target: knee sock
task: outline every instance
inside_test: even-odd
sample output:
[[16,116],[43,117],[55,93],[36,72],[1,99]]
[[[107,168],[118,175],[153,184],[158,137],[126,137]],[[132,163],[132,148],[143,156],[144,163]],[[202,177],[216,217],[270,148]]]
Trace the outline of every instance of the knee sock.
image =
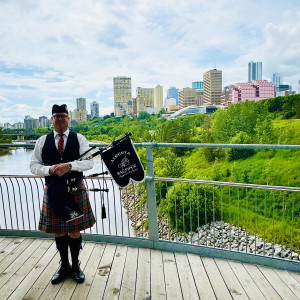
[[63,266],[67,266],[69,265],[68,254],[68,249],[69,239],[68,235],[66,235],[62,237],[55,237],[56,245],[58,251],[59,251],[61,258],[61,262]]
[[82,238],[81,236],[78,238],[73,238],[69,237],[69,242],[71,254],[72,260],[72,267],[74,268],[79,266],[79,260],[78,262],[79,253],[82,248]]

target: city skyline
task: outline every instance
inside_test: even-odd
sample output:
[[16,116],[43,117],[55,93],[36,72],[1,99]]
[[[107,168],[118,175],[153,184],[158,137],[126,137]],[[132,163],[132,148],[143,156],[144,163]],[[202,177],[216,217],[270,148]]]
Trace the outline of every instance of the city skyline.
[[[71,111],[76,107],[76,98],[86,98],[88,108],[93,101],[99,102],[101,115],[109,114],[114,111],[113,86],[113,76],[129,76],[132,80],[132,91],[135,92],[137,87],[152,88],[160,84],[164,88],[163,97],[167,96],[167,89],[171,86],[181,89],[192,86],[192,82],[203,81],[203,73],[215,68],[222,71],[223,82],[222,87],[239,82],[246,82],[248,78],[248,62],[263,62],[262,78],[272,82],[272,73],[281,73],[284,84],[291,85],[297,93],[300,77],[300,54],[298,50],[300,41],[300,4],[298,0],[290,0],[283,2],[244,1],[237,6],[235,1],[216,1],[212,3],[204,1],[180,1],[174,5],[168,0],[157,1],[129,2],[89,1],[88,3],[72,1],[55,2],[47,0],[40,2],[14,0],[0,2],[0,14],[2,21],[0,32],[2,42],[0,56],[0,123],[8,122],[13,123],[23,121],[25,115],[40,116],[50,116],[52,105],[66,103]],[[255,19],[250,12],[255,12]]]

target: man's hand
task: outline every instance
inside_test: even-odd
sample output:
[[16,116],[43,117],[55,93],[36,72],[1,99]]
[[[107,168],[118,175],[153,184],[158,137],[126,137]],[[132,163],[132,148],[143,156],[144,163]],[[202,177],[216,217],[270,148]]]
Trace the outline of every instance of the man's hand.
[[[64,174],[69,172],[70,170],[69,165],[68,167],[68,163],[62,163],[60,164],[59,164],[51,166],[49,172],[50,170],[50,174],[55,174],[59,176],[63,176]],[[52,170],[53,173],[51,173]]]
[[55,168],[57,168],[58,164],[55,165],[52,165],[49,170],[49,174],[55,174],[55,170],[54,172]]

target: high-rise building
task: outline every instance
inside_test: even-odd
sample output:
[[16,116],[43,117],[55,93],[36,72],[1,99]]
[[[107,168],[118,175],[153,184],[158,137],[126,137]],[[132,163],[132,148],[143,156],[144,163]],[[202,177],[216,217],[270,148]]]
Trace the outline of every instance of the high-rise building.
[[69,116],[69,124],[74,125],[76,124],[76,115],[77,109],[72,110],[74,111],[69,110],[68,114]]
[[225,105],[226,104],[229,102],[229,96],[230,96],[229,94],[230,88],[234,88],[236,86],[234,85],[227,85],[229,86],[224,86],[221,96],[221,103]]
[[178,90],[176,87],[172,86],[167,90],[167,98],[175,98],[176,100],[176,105],[180,104],[179,103]]
[[77,105],[77,110],[85,110],[86,112],[86,99],[84,98],[78,98],[76,99]]
[[91,106],[91,118],[98,117],[99,117],[99,103],[95,101],[93,101],[90,106]]
[[202,106],[204,105],[203,88],[203,81],[198,81],[196,82],[192,82],[192,88],[196,90],[197,106]]
[[4,122],[3,128],[6,129],[12,129],[12,125],[10,123],[6,122],[5,124]]
[[31,129],[36,128],[40,126],[39,121],[39,119],[29,118],[31,117],[27,115],[26,117],[25,115],[24,124],[24,129]]
[[203,81],[198,81],[196,82],[192,82],[192,88],[196,89],[197,92],[203,92]]
[[51,125],[51,123],[49,119],[45,116],[41,116],[43,117],[39,117],[39,123],[40,127],[47,127]]
[[255,81],[244,83],[237,83],[228,87],[227,86],[228,98],[228,102],[232,104],[235,104],[239,102],[245,102],[246,100],[250,100],[259,101],[261,100],[275,97],[275,87],[273,83],[269,82],[266,80],[262,80],[258,81],[254,80]]
[[196,90],[192,88],[187,87],[179,90],[179,108],[181,109],[188,106],[193,105],[197,105],[197,103]]
[[145,106],[154,107],[154,88],[147,88],[137,87],[136,94],[137,94],[137,98],[140,97],[140,98],[144,98],[144,104]]
[[299,79],[298,86],[298,94],[300,94],[300,81]]
[[[13,129],[24,129],[24,123],[22,122],[18,122],[13,124]],[[1,128],[1,123],[0,126]]]
[[87,115],[86,110],[76,110],[75,115],[75,119],[77,124],[79,124],[83,123],[87,121]]
[[254,62],[252,61],[248,63],[248,82],[251,82],[253,80],[262,80],[262,62]]
[[159,85],[157,85],[154,89],[154,106],[153,106],[157,111],[157,113],[162,109],[163,105],[163,87]]
[[127,115],[132,116],[136,116],[136,103],[134,97],[132,100],[128,101],[127,106]]
[[203,91],[204,90],[200,91],[196,89],[196,94],[197,104],[195,105],[200,106],[204,106],[204,100]]
[[78,98],[76,99],[77,107],[75,115],[75,119],[76,123],[80,124],[87,121],[86,101],[86,99],[84,98]]
[[136,103],[135,101],[136,107],[136,115],[139,115],[140,112],[144,112],[145,110],[145,98],[140,96],[138,96],[134,99],[136,99]]
[[131,77],[119,76],[120,77],[115,77],[113,78],[114,90],[114,108],[115,116],[118,117],[127,114],[128,106],[128,102],[133,100],[132,99],[131,82]]
[[272,80],[272,82],[276,88],[277,87],[281,84],[281,77],[280,73],[273,73]]
[[147,88],[137,87],[136,94],[136,99],[137,115],[141,112],[146,110],[147,107],[154,107],[154,88]]
[[222,71],[220,70],[214,69],[204,73],[203,78],[204,83],[203,85],[204,89],[203,98],[204,104],[215,105],[220,105],[221,103],[222,83]]

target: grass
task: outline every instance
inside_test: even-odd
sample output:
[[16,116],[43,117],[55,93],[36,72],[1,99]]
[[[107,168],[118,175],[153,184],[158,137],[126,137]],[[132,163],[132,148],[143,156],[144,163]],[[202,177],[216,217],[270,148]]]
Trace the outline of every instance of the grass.
[[[187,178],[221,181],[248,183],[268,185],[289,186],[300,187],[300,150],[257,150],[253,156],[246,159],[241,159],[234,161],[227,161],[224,155],[212,162],[208,162],[204,154],[204,149],[194,149],[189,155],[185,157],[185,172],[182,177]],[[238,204],[237,198],[232,198],[230,206],[224,204],[224,220],[228,222],[228,216],[231,215],[230,222],[234,225],[238,225],[247,229],[252,234],[256,233],[267,241],[282,244],[288,247],[293,247],[296,251],[300,251],[300,224],[298,220],[300,212],[300,194],[295,192],[294,194],[286,192],[283,197],[279,191],[273,204],[271,193],[267,198],[263,195],[264,191],[257,191],[257,214],[254,208],[254,190],[249,192],[249,200],[252,206],[250,210],[245,208],[245,197],[241,197]],[[300,144],[300,119],[284,120],[275,119],[273,123],[275,129],[281,136],[282,144]]]
[[206,179],[221,181],[246,182],[250,183],[261,184],[291,186],[300,186],[300,151],[296,150],[257,150],[256,154],[249,158],[229,162],[224,157],[214,162],[208,163],[199,149],[195,149],[191,155],[185,159],[185,178]]
[[242,208],[237,209],[237,206],[232,206],[223,211],[225,216],[224,221],[228,221],[229,210],[230,211],[231,217],[231,224],[247,229],[251,235],[259,234],[261,238],[266,240],[266,242],[271,242],[287,246],[294,249],[294,251],[299,252],[300,250],[300,228],[296,226],[295,222],[288,222],[287,220],[278,218],[269,218],[262,215],[256,214],[252,211],[247,210]]
[[274,119],[273,122],[273,126],[276,128],[283,128],[289,130],[294,129],[297,134],[300,135],[300,119],[290,119],[286,120]]
[[300,144],[300,119],[294,119],[284,120],[276,119],[274,120],[273,121],[273,125],[275,129],[278,133],[278,130],[282,136],[280,143],[283,144]]

